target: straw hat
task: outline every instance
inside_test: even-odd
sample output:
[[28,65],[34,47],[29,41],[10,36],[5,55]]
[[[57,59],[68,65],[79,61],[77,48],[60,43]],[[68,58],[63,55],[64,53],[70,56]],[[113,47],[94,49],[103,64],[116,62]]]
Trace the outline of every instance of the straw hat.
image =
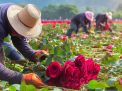
[[112,13],[110,12],[106,12],[106,15],[109,20],[112,20]]
[[9,22],[16,32],[21,35],[25,37],[30,38],[38,36],[41,32],[42,28],[42,24],[40,24],[41,20],[41,13],[35,6],[31,4],[27,4],[24,8],[20,6],[16,5],[12,5],[8,8],[7,13],[7,17],[9,21]]
[[86,18],[90,21],[93,21],[94,17],[94,13],[90,11],[86,11],[85,14]]

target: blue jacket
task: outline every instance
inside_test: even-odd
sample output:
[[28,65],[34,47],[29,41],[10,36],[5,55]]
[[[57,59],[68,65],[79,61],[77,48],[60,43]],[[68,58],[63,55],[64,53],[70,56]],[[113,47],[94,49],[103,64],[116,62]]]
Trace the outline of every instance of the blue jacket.
[[[10,26],[9,22],[7,18],[7,10],[10,5],[13,5],[10,3],[3,3],[5,4],[0,4],[0,62],[4,61],[3,60],[3,56],[2,45],[4,38],[8,36],[9,34],[11,37],[11,39],[15,47],[22,53],[24,57],[32,61],[36,61],[36,58],[34,56],[35,51],[31,49],[31,48],[28,44],[25,37],[20,37],[22,38],[16,37],[11,35],[10,32],[12,29]],[[11,83],[20,83],[22,78],[22,74],[11,70],[6,68],[1,62],[0,65],[0,80],[5,80],[10,82]]]

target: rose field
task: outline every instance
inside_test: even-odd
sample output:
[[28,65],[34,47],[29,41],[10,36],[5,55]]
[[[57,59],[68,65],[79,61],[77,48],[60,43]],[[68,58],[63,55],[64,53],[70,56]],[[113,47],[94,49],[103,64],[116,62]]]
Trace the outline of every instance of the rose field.
[[21,85],[15,84],[11,85],[6,82],[2,81],[0,83],[2,91],[122,91],[122,38],[122,21],[113,21],[112,28],[114,32],[112,33],[108,31],[101,32],[99,31],[95,32],[95,26],[94,24],[91,30],[90,29],[91,34],[87,35],[81,31],[83,30],[81,28],[78,34],[73,33],[71,39],[64,35],[69,27],[70,21],[68,20],[57,20],[53,21],[45,20],[42,21],[43,25],[43,30],[39,38],[29,40],[29,44],[31,45],[33,49],[41,49],[45,50],[49,52],[49,56],[44,60],[41,62],[37,64],[32,63],[28,61],[20,64],[16,64],[16,63],[6,58],[6,66],[11,69],[14,70],[24,73],[33,72],[39,75],[47,85],[41,89],[37,89],[33,86],[31,85],[27,85],[23,82],[22,81]]

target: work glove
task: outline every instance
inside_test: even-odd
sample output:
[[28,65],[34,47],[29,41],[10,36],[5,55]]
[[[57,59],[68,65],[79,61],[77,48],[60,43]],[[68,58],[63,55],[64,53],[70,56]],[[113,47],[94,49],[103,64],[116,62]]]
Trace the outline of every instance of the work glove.
[[35,85],[34,86],[39,89],[40,88],[44,87],[45,85],[39,77],[34,73],[30,73],[26,74],[23,74],[22,78],[22,82],[23,80],[26,84],[30,85],[29,84]]
[[49,54],[47,51],[43,50],[37,50],[35,53],[35,57],[39,59],[39,61],[45,60],[45,59]]

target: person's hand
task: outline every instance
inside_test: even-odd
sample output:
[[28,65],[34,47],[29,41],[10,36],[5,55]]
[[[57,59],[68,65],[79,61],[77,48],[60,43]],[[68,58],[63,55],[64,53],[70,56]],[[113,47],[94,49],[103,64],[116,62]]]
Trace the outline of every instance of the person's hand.
[[43,50],[37,50],[35,53],[35,57],[37,57],[40,61],[45,60],[45,59],[49,54],[47,51]]
[[41,88],[45,86],[45,85],[39,77],[34,73],[30,73],[26,74],[23,74],[22,79],[23,82],[24,80],[26,84],[31,84],[35,86],[37,88]]

